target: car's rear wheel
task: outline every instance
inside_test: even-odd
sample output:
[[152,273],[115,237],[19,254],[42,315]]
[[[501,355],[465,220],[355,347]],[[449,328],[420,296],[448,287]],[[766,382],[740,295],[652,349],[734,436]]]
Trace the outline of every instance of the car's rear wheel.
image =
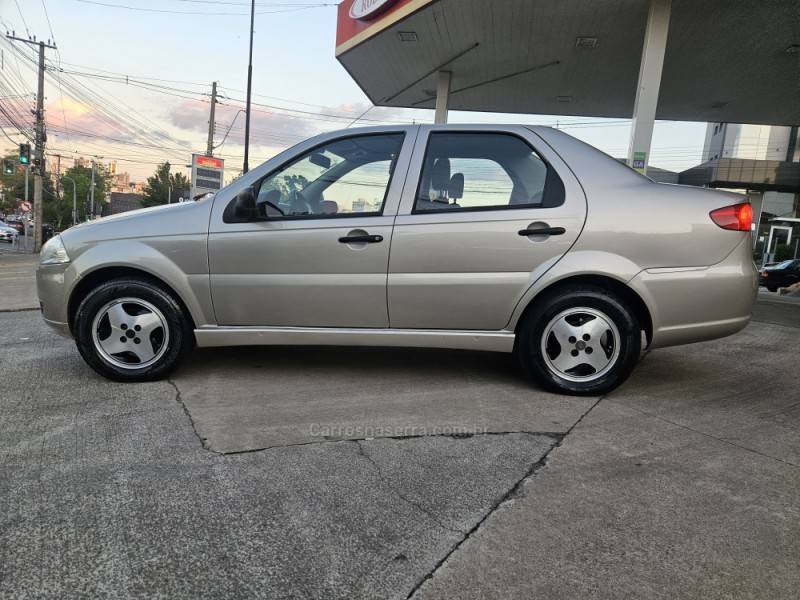
[[767,286],[768,291],[774,293],[778,291],[778,288],[773,286]]
[[78,350],[89,365],[101,375],[117,381],[146,381],[164,377],[175,368],[194,343],[191,325],[178,302],[172,295],[155,284],[139,279],[117,279],[102,284],[90,292],[82,301],[75,316],[74,331]]
[[599,395],[609,392],[625,381],[637,363],[641,352],[641,328],[634,313],[621,298],[611,292],[595,286],[576,286],[560,289],[541,298],[528,313],[519,330],[516,352],[524,369],[538,384],[551,391],[575,395]]

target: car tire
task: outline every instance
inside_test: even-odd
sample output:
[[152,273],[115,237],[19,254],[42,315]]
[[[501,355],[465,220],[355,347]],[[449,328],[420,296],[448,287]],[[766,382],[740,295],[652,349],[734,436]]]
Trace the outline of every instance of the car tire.
[[540,298],[529,310],[518,332],[516,352],[524,371],[539,385],[552,392],[573,395],[600,395],[608,393],[623,383],[634,369],[640,357],[642,340],[641,327],[634,313],[621,297],[612,292],[596,286],[582,285],[559,289]]
[[774,293],[778,291],[778,288],[773,286],[767,286],[767,290]]
[[193,347],[195,342],[191,323],[177,299],[173,295],[156,284],[138,279],[125,278],[108,281],[93,289],[81,302],[76,313],[73,329],[78,350],[86,362],[98,373],[112,380],[128,382],[157,380],[167,376]]

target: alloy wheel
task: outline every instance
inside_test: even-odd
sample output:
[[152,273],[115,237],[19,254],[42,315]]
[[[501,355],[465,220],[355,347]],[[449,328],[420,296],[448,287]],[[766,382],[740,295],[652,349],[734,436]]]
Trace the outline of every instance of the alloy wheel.
[[563,311],[554,317],[546,326],[541,341],[541,350],[547,367],[556,375],[569,381],[578,382],[588,382],[598,379],[612,369],[619,355],[621,339],[618,329],[611,318],[597,309],[585,307],[575,307]]
[[167,350],[169,339],[169,328],[162,312],[150,302],[137,298],[124,298],[114,300],[106,304],[97,312],[92,325],[92,336],[94,345],[98,353],[113,366],[124,369],[140,369],[151,365],[158,361]]

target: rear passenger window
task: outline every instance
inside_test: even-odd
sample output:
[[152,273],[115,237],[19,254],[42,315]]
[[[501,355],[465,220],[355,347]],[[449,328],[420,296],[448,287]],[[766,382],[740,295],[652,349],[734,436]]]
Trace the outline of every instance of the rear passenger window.
[[561,205],[564,200],[564,185],[551,167],[523,140],[515,135],[498,133],[450,132],[435,132],[430,135],[414,209],[414,213],[452,211],[550,207]]

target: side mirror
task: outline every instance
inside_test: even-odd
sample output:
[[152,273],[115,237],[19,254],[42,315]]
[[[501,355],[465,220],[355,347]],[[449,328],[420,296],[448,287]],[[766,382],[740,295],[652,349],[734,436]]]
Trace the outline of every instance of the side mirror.
[[249,186],[241,191],[236,197],[234,205],[234,215],[238,220],[247,221],[252,221],[257,219],[255,192],[252,186]]

